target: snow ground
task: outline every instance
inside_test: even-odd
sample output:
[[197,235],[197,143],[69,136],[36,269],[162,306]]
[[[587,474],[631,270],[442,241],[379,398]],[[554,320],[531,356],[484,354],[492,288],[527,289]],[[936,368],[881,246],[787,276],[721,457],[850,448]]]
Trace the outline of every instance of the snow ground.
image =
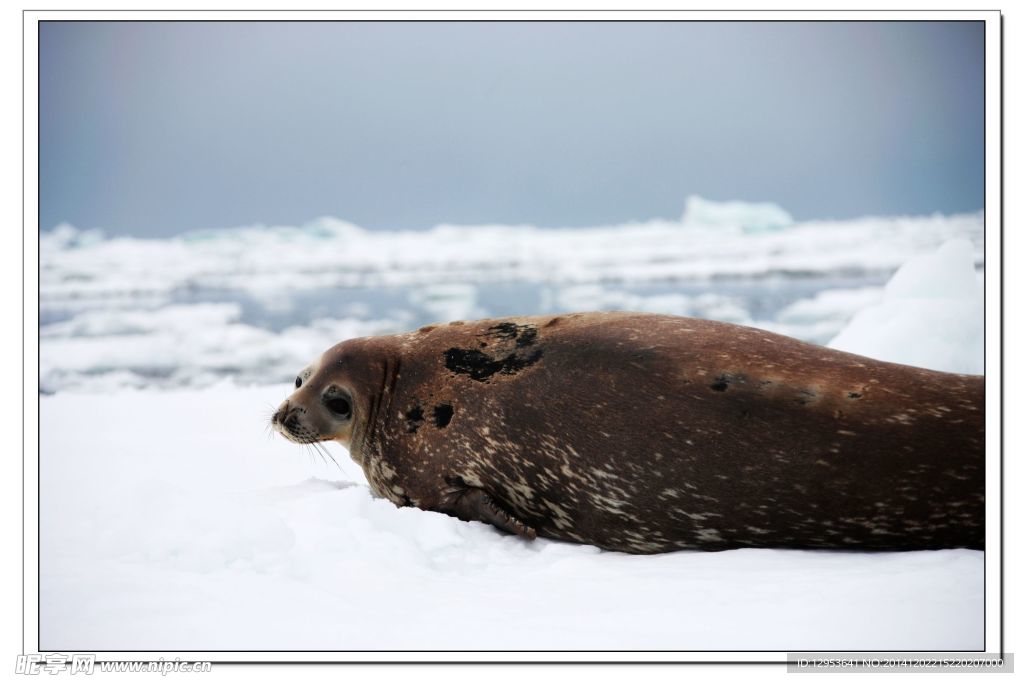
[[335,444],[328,447],[344,470],[318,462],[296,445],[264,435],[267,411],[291,390],[288,386],[241,388],[224,383],[208,389],[158,392],[130,391],[108,396],[68,393],[42,399],[42,422],[63,427],[42,432],[42,648],[64,651],[114,649],[166,650],[563,649],[778,650],[853,649],[962,650],[982,647],[983,552],[964,550],[870,553],[746,549],[714,553],[678,552],[655,556],[634,556],[541,539],[530,543],[478,524],[373,499],[357,465]]
[[[111,239],[66,227],[43,236],[41,360],[44,390],[41,400],[40,531],[41,648],[59,650],[357,650],[374,649],[965,650],[983,647],[983,552],[963,550],[890,553],[760,550],[632,556],[546,540],[528,543],[485,526],[373,499],[359,468],[338,445],[328,445],[338,466],[266,432],[267,417],[291,389],[286,379],[324,348],[346,337],[394,331],[414,322],[406,303],[442,320],[488,313],[476,277],[543,281],[542,310],[627,308],[707,317],[772,329],[874,357],[958,372],[982,372],[983,323],[979,279],[982,216],[865,219],[838,223],[792,224],[780,207],[697,202],[682,221],[565,231],[508,226],[442,227],[422,233],[370,233],[334,220],[299,228],[212,232],[170,240]],[[396,307],[356,304],[322,317],[288,318],[276,329],[246,312],[246,299],[205,298],[210,292],[232,290],[288,312],[300,290],[397,282],[417,285]],[[764,289],[794,287],[801,273],[882,272],[887,276],[902,264],[884,288],[867,282],[795,296],[768,319],[758,318],[748,298],[723,293],[735,277],[760,277]],[[714,277],[704,293],[620,288],[617,282]],[[357,270],[336,267],[341,240]]]

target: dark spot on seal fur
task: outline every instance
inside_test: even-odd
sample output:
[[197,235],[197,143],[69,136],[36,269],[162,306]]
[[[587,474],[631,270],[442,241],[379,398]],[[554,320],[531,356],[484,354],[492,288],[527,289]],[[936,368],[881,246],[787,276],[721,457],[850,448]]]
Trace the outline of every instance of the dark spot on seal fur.
[[434,418],[436,426],[441,429],[447,427],[451,420],[454,414],[454,408],[449,404],[440,404],[434,408]]
[[525,327],[521,329],[520,337],[516,341],[516,346],[520,348],[530,346],[536,342],[537,334],[536,329],[532,327]]
[[747,376],[743,374],[721,373],[710,386],[712,390],[721,392],[727,390],[731,384],[736,383],[742,384],[746,382]]
[[852,392],[852,391],[847,393],[847,398],[850,399],[858,399],[862,397],[862,394],[857,392]]
[[796,401],[801,405],[806,405],[812,402],[817,397],[817,393],[811,390],[807,389],[803,389],[799,391],[799,395]]
[[516,352],[502,358],[494,358],[476,349],[462,349],[453,347],[444,352],[445,364],[446,368],[457,374],[465,374],[477,381],[485,382],[491,377],[496,374],[512,375],[537,362],[542,357],[542,349],[537,349],[527,356],[519,356]]
[[[490,327],[483,334],[483,336],[496,338],[502,341],[515,341],[516,348],[521,348],[533,345],[536,341],[537,337],[537,333],[536,328],[532,325],[520,325],[510,321],[506,321]],[[482,341],[481,346],[487,346]]]
[[730,384],[734,379],[733,375],[726,373],[721,373],[710,386],[712,390],[721,392],[727,390]]
[[408,432],[414,434],[424,420],[424,414],[421,406],[417,405],[405,413],[405,416],[408,423]]
[[517,338],[519,333],[519,326],[513,322],[508,321],[489,327],[484,334],[487,336],[492,336],[504,340],[512,340]]

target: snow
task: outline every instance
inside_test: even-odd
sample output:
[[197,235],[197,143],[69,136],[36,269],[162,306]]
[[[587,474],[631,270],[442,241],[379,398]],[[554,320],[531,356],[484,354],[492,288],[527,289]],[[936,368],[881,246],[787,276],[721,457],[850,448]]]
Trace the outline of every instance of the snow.
[[42,425],[62,425],[42,432],[41,487],[41,604],[42,648],[62,650],[127,649],[325,649],[779,649],[971,649],[982,644],[983,553],[964,550],[900,553],[855,553],[779,550],[671,553],[658,556],[634,556],[541,539],[528,543],[479,523],[469,523],[373,498],[357,465],[336,444],[327,446],[344,471],[281,439],[265,438],[266,414],[291,388],[286,385],[242,389],[226,382],[204,390],[126,391],[111,395],[64,393],[42,399]]
[[327,347],[347,337],[399,331],[432,320],[543,311],[626,308],[707,317],[776,330],[883,359],[963,372],[980,372],[982,216],[871,218],[844,222],[765,225],[779,217],[773,210],[735,209],[687,205],[688,220],[573,230],[509,226],[441,227],[418,233],[371,233],[332,218],[301,227],[207,231],[165,241],[112,238],[64,225],[42,236],[40,535],[41,648],[61,650],[648,649],[687,650],[963,650],[983,647],[983,552],[963,550],[890,553],[760,550],[632,556],[542,539],[528,543],[485,526],[374,499],[359,468],[339,445],[327,444],[335,463],[268,433],[267,422],[297,370]]
[[881,301],[858,312],[847,326],[828,344],[833,348],[858,353],[883,360],[957,373],[980,374],[984,373],[984,291],[975,274],[972,244],[966,240],[956,239],[943,244],[936,252],[922,255],[910,260],[899,269],[886,286]]

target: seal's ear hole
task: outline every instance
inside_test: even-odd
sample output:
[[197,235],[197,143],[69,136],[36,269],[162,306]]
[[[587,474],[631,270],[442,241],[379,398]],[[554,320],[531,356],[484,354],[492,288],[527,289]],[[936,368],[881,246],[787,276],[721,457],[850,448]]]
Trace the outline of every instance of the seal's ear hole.
[[351,413],[351,404],[348,399],[341,397],[333,397],[325,400],[325,404],[330,411],[339,417],[347,418]]

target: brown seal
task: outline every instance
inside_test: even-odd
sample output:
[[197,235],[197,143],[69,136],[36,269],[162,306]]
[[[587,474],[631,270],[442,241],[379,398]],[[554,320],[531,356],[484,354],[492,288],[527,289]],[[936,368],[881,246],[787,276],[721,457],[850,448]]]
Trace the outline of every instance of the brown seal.
[[984,377],[943,373],[869,359],[747,327],[675,316],[623,313],[588,313],[549,317],[512,318],[428,326],[409,334],[348,340],[332,348],[296,379],[297,390],[272,417],[274,428],[300,444],[334,439],[348,448],[376,493],[396,503],[486,522],[529,539],[537,535],[634,553],[748,547],[911,549],[984,546]]

